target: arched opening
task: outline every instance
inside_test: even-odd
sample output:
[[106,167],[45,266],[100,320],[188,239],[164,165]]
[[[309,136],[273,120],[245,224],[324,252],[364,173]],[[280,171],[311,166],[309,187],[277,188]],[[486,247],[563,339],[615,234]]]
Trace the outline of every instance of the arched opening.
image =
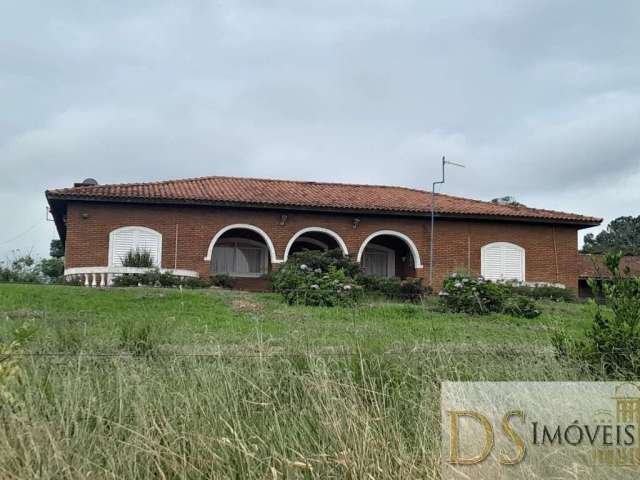
[[285,250],[284,259],[285,262],[290,254],[302,251],[311,250],[325,250],[340,249],[344,255],[348,255],[348,251],[346,245],[340,236],[331,230],[319,227],[310,227],[298,231],[290,240]]
[[380,231],[369,236],[363,243],[358,254],[358,260],[361,264],[364,272],[367,275],[382,277],[392,277],[407,278],[416,276],[416,268],[422,268],[419,253],[412,240],[405,235],[394,231]]
[[210,262],[210,271],[211,275],[224,274],[234,277],[243,277],[254,278],[263,276],[271,270],[271,265],[275,257],[273,245],[266,233],[257,227],[233,225],[220,230],[211,242],[207,258]]

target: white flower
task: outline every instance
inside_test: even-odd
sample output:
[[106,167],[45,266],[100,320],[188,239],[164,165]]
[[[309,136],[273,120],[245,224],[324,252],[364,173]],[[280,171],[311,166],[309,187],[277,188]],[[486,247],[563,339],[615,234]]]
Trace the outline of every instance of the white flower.
[[462,283],[458,282],[457,281],[454,285],[454,287],[459,289],[463,287]]
[[307,270],[308,268],[306,264],[301,264],[300,267],[301,270]]
[[453,278],[457,278],[458,276],[459,275],[455,272],[454,272],[450,274],[450,277]]
[[350,290],[352,288],[351,285],[345,285],[344,288],[346,290]]
[[319,285],[315,284],[311,285],[311,288],[314,289],[318,289],[320,288]]
[[449,293],[445,291],[440,291],[438,295],[443,297],[445,296],[449,296]]
[[316,273],[322,273],[322,270],[319,268],[317,268],[313,271]]

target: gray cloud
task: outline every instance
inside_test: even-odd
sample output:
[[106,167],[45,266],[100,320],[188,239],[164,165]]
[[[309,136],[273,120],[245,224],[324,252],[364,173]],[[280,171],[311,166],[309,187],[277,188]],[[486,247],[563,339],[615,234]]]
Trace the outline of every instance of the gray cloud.
[[[53,230],[43,219],[44,191],[92,175],[102,182],[137,181],[216,174],[400,184],[426,188],[438,176],[440,155],[468,164],[465,170],[450,170],[447,192],[479,198],[510,194],[531,205],[612,217],[632,213],[640,198],[636,186],[640,177],[640,72],[640,6],[631,0],[610,5],[572,1],[455,2],[389,1],[327,1],[310,4],[288,0],[227,2],[154,2],[147,5],[113,2],[39,4],[27,2],[0,7],[0,160],[1,164],[0,257],[13,248],[31,248],[43,255]],[[34,229],[7,243],[33,225]]]

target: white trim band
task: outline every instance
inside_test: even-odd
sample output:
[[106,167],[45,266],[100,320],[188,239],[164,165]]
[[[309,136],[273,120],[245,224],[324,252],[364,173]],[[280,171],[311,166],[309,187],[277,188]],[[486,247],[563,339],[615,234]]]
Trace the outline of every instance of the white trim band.
[[[156,270],[155,268],[137,267],[124,267],[113,266],[109,267],[75,267],[64,270],[64,276],[91,274],[141,274]],[[199,278],[199,273],[191,270],[177,269],[156,269],[163,273],[167,273],[181,277],[186,277]]]

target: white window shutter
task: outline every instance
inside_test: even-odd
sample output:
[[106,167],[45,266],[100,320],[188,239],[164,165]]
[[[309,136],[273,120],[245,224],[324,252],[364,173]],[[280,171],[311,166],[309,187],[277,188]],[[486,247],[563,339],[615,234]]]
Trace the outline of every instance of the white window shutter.
[[493,280],[512,280],[525,281],[525,251],[517,245],[505,242],[497,242],[483,246],[481,252],[481,273],[486,279]]
[[110,235],[109,254],[109,266],[122,266],[122,261],[131,250],[141,249],[149,251],[153,258],[154,264],[159,267],[161,266],[161,259],[162,237],[159,232],[143,227],[125,227],[112,231]]
[[111,242],[111,264],[114,266],[122,266],[122,262],[129,251],[135,248],[135,242],[133,230],[121,230],[116,232],[112,235]]
[[501,248],[496,245],[490,245],[485,247],[484,248],[484,252],[482,274],[486,279],[495,280],[501,279],[502,273],[502,255]]
[[505,245],[502,250],[502,274],[505,279],[514,279],[520,281],[524,281],[523,262],[523,250],[514,245]]
[[155,265],[159,266],[160,262],[160,253],[161,237],[159,233],[151,230],[144,229],[137,229],[134,231],[135,239],[135,249],[139,249],[148,251],[151,253]]

